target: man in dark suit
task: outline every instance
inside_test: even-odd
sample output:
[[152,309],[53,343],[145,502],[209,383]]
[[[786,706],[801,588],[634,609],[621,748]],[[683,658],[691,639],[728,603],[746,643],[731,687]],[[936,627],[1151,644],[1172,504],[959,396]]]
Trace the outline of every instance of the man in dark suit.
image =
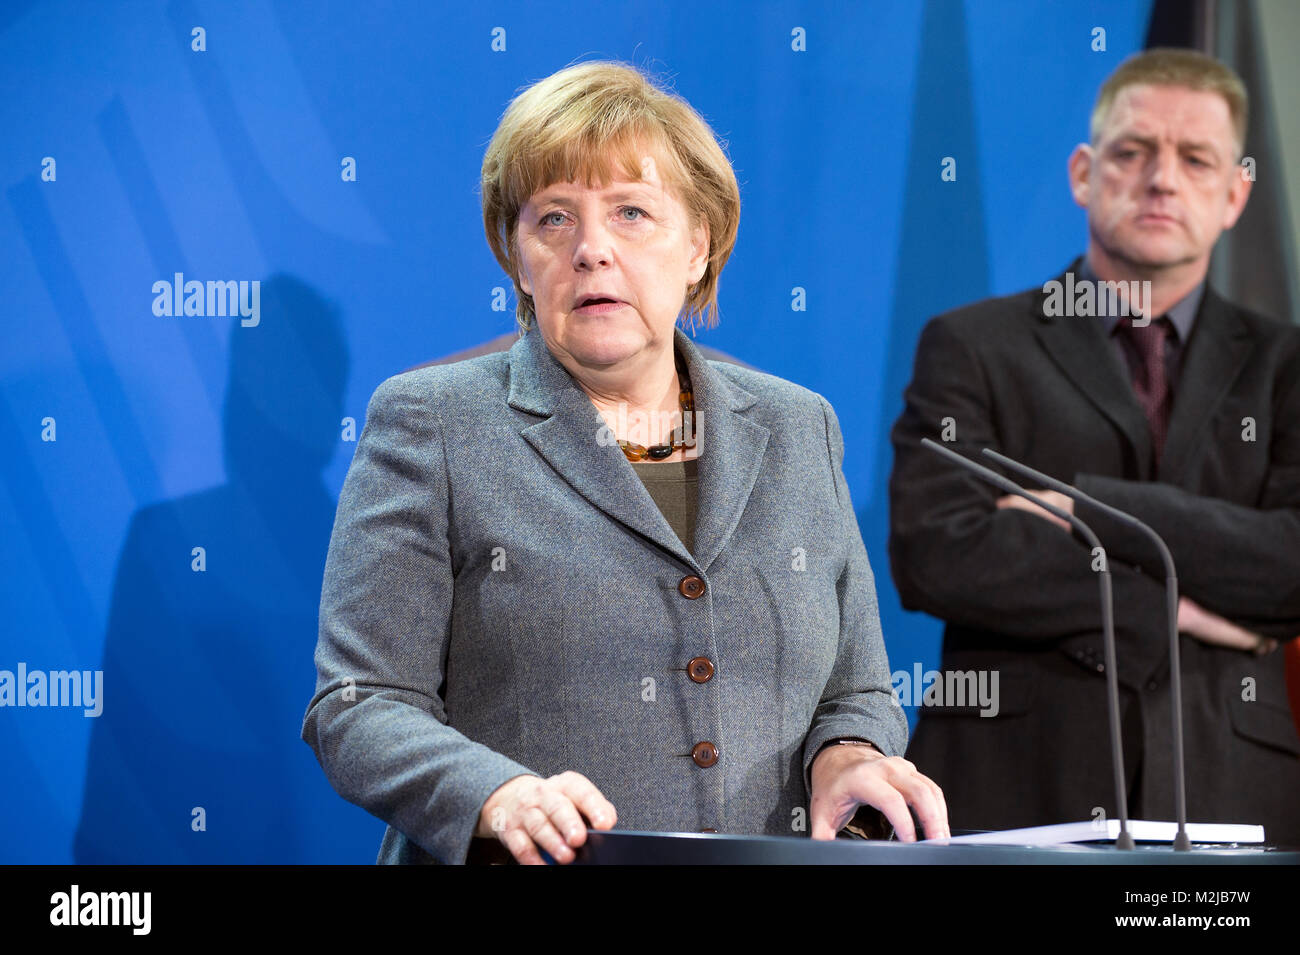
[[[1167,540],[1177,566],[1189,820],[1264,824],[1270,842],[1300,844],[1300,743],[1288,713],[1281,643],[1300,635],[1300,328],[1235,307],[1205,284],[1211,249],[1244,208],[1252,183],[1240,165],[1246,122],[1246,91],[1231,69],[1191,51],[1153,50],[1125,61],[1103,85],[1092,118],[1091,143],[1077,146],[1068,163],[1073,198],[1088,211],[1088,250],[1052,285],[968,306],[932,319],[921,334],[904,411],[893,429],[890,557],[903,605],[945,619],[942,670],[997,672],[998,707],[925,706],[907,755],[943,787],[953,828],[1003,828],[1115,817],[1098,591],[1090,549],[1065,523],[1020,497],[1003,497],[918,444],[927,435],[974,459],[989,446],[1141,518]],[[1039,498],[1075,513],[1102,537],[1113,577],[1127,793],[1132,818],[1174,819],[1172,725],[1163,575],[1156,553],[1141,538],[1093,509],[1049,490],[1034,490]]]

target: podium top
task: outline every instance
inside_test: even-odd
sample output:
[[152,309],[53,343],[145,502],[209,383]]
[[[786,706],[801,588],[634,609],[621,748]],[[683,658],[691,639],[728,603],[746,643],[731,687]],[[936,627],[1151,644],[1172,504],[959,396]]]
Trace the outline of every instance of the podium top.
[[1053,865],[1300,865],[1300,851],[1268,846],[1194,846],[1190,852],[1176,852],[1168,844],[1142,844],[1130,851],[1117,850],[1112,844],[1081,844],[1062,846],[1003,846],[972,844],[948,844],[941,840],[909,843],[852,839],[818,840],[800,837],[589,830],[586,843],[577,850],[573,864],[691,865],[695,864],[776,865]]

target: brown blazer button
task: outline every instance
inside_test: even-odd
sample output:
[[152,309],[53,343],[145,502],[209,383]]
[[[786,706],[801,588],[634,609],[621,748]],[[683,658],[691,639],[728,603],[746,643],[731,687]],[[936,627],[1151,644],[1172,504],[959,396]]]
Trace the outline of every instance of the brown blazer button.
[[688,673],[691,680],[697,683],[706,683],[713,677],[715,670],[714,666],[710,660],[706,657],[701,656],[691,659],[688,664]]
[[694,761],[698,766],[705,768],[712,766],[717,762],[718,756],[718,751],[714,743],[705,740],[695,745],[692,750],[691,754]]
[[706,827],[699,830],[700,833],[716,833],[719,831],[715,828],[710,827]]
[[678,586],[679,592],[688,599],[696,599],[704,594],[705,590],[705,583],[700,577],[693,575],[689,575],[681,579]]

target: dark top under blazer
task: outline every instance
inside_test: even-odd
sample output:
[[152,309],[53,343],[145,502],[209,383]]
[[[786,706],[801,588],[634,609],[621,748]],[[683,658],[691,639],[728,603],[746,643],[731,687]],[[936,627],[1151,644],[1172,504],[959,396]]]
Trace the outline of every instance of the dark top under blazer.
[[[960,706],[922,709],[908,756],[943,787],[953,828],[1001,828],[1092,819],[1095,806],[1116,818],[1107,731],[1098,587],[1088,547],[1048,521],[1021,509],[995,509],[998,492],[921,447],[921,437],[939,438],[951,418],[958,452],[980,461],[982,447],[991,447],[1138,517],[1162,535],[1174,556],[1181,592],[1207,608],[1268,636],[1286,640],[1300,634],[1300,329],[1228,303],[1207,286],[1184,353],[1159,478],[1152,481],[1152,451],[1147,421],[1098,319],[1044,316],[1041,288],[973,304],[933,318],[921,334],[904,412],[893,429],[890,556],[902,604],[944,618],[943,670],[997,670],[1001,710],[991,718]],[[1189,818],[1193,821],[1263,823],[1270,840],[1300,844],[1300,740],[1290,717],[1281,650],[1263,657],[1181,638]],[[1136,730],[1125,753],[1131,784],[1140,780],[1140,812],[1152,819],[1174,819],[1171,708],[1163,573],[1156,554],[1142,536],[1082,504],[1075,512],[1097,532],[1111,560],[1120,683],[1126,722]]]
[[[891,687],[871,570],[842,471],[843,441],[835,413],[821,395],[768,374],[706,359],[679,328],[674,338],[692,379],[699,425],[699,506],[694,555],[684,548],[618,446],[597,441],[603,418],[533,329],[507,351],[395,375],[377,388],[340,498],[324,576],[316,662],[319,678],[301,730],[338,793],[389,823],[379,862],[463,862],[484,801],[500,784],[521,773],[581,772],[613,802],[620,829],[806,835],[810,760],[823,743],[837,737],[864,737],[887,755],[902,755],[907,723]],[[687,662],[702,655],[715,665],[714,677],[697,683],[687,675]],[[698,766],[691,749],[705,740],[717,746],[717,762]],[[678,586],[689,575],[704,581],[704,594],[689,599]]]

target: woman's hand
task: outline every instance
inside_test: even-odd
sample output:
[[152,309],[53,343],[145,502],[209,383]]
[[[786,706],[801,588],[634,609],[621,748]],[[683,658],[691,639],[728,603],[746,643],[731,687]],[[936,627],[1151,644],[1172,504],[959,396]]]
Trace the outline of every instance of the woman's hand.
[[585,776],[573,771],[567,771],[545,779],[532,775],[520,775],[509,780],[496,789],[484,803],[475,835],[500,840],[520,864],[545,864],[537,850],[545,849],[557,863],[565,864],[575,859],[573,848],[585,843],[586,833],[582,815],[588,819],[594,829],[611,829],[617,820],[615,808]]
[[917,835],[908,807],[914,808],[927,838],[948,838],[950,834],[946,806],[940,786],[918,772],[912,763],[900,757],[886,757],[869,744],[847,745],[832,743],[817,754],[811,768],[811,838],[830,839],[849,822],[860,804],[870,805],[882,811],[902,842],[916,841]]

